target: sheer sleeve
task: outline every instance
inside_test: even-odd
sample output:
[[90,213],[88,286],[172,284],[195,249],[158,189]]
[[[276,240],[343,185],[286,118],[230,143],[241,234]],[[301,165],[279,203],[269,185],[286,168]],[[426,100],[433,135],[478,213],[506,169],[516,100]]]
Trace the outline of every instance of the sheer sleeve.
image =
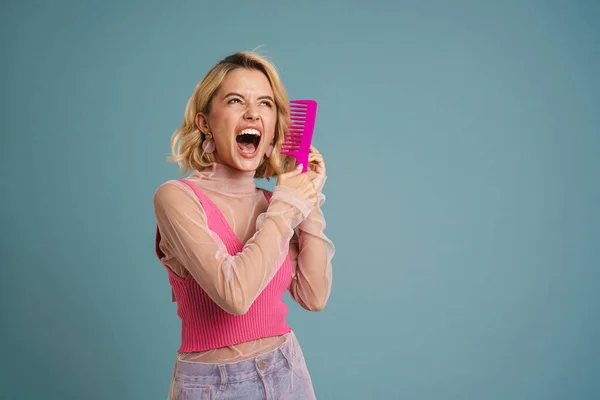
[[208,228],[205,213],[200,203],[186,189],[182,183],[170,181],[160,186],[154,196],[154,208],[162,242],[217,305],[232,314],[241,315],[246,313],[254,301],[274,276],[287,253],[295,228],[312,213],[312,208],[309,200],[296,193],[293,202],[289,201],[289,193],[276,186],[266,212],[259,215],[256,224],[257,231],[246,243],[240,253],[231,257],[219,236]]
[[319,205],[313,209],[305,220],[299,224],[297,237],[292,241],[290,254],[295,268],[295,274],[290,286],[290,296],[304,308],[311,311],[319,311],[323,309],[329,297],[332,283],[332,266],[331,261],[335,252],[335,248],[332,242],[325,234],[326,222],[320,207],[325,202],[325,196],[319,192]]

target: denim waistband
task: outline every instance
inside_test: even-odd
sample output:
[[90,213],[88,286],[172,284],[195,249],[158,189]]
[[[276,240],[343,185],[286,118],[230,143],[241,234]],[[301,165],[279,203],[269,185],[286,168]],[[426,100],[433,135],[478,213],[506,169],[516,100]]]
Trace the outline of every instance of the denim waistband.
[[292,331],[286,341],[279,347],[267,353],[251,359],[232,363],[219,364],[192,362],[177,360],[175,378],[177,380],[183,380],[189,383],[194,383],[212,385],[224,385],[228,383],[240,382],[256,378],[259,375],[266,375],[287,365],[291,370],[296,356],[302,353],[296,338]]

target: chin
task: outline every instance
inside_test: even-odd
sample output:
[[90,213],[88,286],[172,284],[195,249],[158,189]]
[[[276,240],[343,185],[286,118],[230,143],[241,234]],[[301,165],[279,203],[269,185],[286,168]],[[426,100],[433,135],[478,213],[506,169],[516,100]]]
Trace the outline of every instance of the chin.
[[257,170],[261,163],[262,157],[247,158],[239,155],[240,154],[234,154],[228,161],[222,160],[231,167],[239,171],[246,172],[253,172]]
[[256,171],[260,165],[263,160],[264,150],[259,146],[254,153],[250,155],[249,154],[245,154],[239,149],[235,149],[235,151],[232,158],[237,169],[245,172]]
[[260,159],[258,160],[245,160],[242,162],[236,162],[236,168],[240,170],[241,171],[247,172],[256,171],[260,165],[261,161]]

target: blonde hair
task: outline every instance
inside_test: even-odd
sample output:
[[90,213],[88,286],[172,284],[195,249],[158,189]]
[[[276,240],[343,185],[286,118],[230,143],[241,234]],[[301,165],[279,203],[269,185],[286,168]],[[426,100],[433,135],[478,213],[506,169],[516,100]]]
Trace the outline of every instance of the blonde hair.
[[267,77],[273,91],[277,112],[277,116],[272,155],[268,158],[264,157],[256,171],[255,177],[268,179],[285,171],[295,163],[293,158],[281,155],[280,151],[289,122],[290,115],[288,97],[277,71],[273,64],[264,57],[252,52],[238,52],[225,58],[215,65],[197,85],[186,106],[183,123],[174,133],[171,140],[172,155],[169,157],[169,161],[176,162],[184,173],[190,170],[201,170],[214,161],[214,155],[203,151],[202,144],[204,137],[196,125],[195,118],[199,112],[209,114],[212,99],[220,87],[223,80],[228,72],[238,68],[254,69],[260,71]]

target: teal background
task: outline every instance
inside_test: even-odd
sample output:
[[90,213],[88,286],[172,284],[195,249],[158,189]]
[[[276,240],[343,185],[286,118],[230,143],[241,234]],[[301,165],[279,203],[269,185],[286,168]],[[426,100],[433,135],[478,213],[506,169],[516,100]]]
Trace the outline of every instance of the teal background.
[[399,1],[297,2],[19,1],[3,1],[0,9],[1,65],[1,262],[0,399],[165,399],[180,335],[165,271],[154,256],[153,192],[164,181],[179,176],[176,166],[166,163],[170,136],[180,123],[187,98],[208,69],[226,54],[258,47],[276,63],[292,98],[316,98],[320,104],[315,143],[327,158],[326,213],[329,235],[336,245],[333,293],[323,312],[311,313],[290,302],[289,321],[301,340],[319,399],[600,399],[600,267],[600,106],[600,3],[596,1]]

